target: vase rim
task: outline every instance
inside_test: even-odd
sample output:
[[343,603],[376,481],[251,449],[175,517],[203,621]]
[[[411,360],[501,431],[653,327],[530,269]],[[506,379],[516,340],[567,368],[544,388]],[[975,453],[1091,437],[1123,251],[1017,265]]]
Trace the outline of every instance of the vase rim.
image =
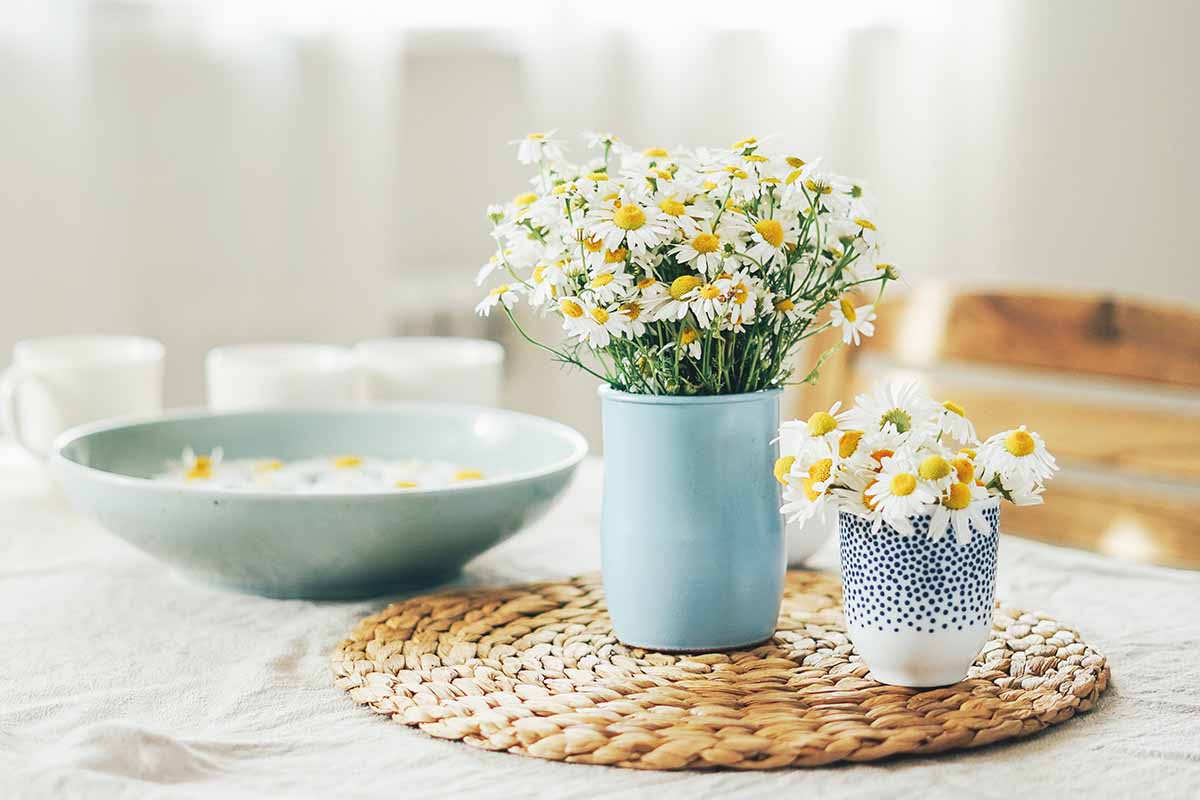
[[[867,520],[871,518],[864,515],[846,508],[838,508],[837,512],[839,516],[843,514],[860,519]],[[1002,498],[991,496],[984,503],[984,507],[988,508],[992,507],[999,508]],[[932,516],[932,511],[910,516],[908,519],[912,520]]]
[[752,392],[731,394],[697,395],[683,396],[675,395],[639,394],[617,390],[606,384],[601,384],[598,388],[598,393],[602,398],[620,402],[654,405],[689,405],[730,404],[760,401],[781,394],[784,390],[779,387]]

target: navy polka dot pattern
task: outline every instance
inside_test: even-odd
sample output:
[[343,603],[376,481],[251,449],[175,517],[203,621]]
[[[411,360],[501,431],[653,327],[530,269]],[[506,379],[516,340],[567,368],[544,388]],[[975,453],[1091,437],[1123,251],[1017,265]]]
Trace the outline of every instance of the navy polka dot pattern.
[[935,542],[928,535],[931,515],[911,518],[915,535],[903,536],[886,522],[877,534],[871,534],[871,521],[846,511],[840,513],[840,545],[846,621],[850,625],[882,632],[929,632],[977,629],[989,630],[992,623],[998,535],[998,506],[982,510],[989,530],[979,531],[973,527],[969,543],[959,544],[951,531]]

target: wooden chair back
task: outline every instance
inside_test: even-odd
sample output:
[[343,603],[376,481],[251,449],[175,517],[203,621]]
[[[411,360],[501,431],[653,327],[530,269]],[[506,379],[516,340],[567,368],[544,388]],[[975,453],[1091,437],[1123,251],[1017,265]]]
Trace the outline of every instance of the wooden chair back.
[[[823,366],[819,383],[791,395],[793,416],[804,416],[839,399],[847,404],[881,377],[908,375],[918,378],[938,397],[963,404],[982,437],[1023,423],[1042,435],[1063,468],[1046,490],[1046,505],[1002,510],[1002,530],[1022,536],[1153,563],[1200,569],[1200,312],[1107,296],[1007,291],[958,292],[931,283],[882,302],[874,336],[858,348],[843,348]],[[808,361],[838,341],[832,330],[812,339]]]

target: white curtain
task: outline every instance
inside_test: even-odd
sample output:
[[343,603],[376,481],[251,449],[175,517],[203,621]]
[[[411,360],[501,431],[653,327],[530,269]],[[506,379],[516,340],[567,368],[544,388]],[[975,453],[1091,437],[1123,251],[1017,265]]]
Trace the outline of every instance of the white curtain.
[[[342,341],[399,330],[480,331],[468,321],[474,269],[488,256],[485,204],[516,193],[526,178],[506,142],[532,129],[611,129],[637,145],[727,143],[747,135],[777,134],[780,146],[864,179],[878,196],[877,218],[893,259],[910,277],[1118,291],[1200,302],[1200,273],[1195,268],[1200,107],[1190,100],[1200,62],[1189,36],[1200,24],[1194,4],[1023,0],[984,2],[717,4],[635,2],[537,3],[129,2],[6,7],[0,30],[0,348],[23,336],[62,331],[133,330],[159,336],[169,344],[169,400],[199,400],[201,353],[212,344],[251,338],[300,338]],[[590,426],[573,408],[591,385],[564,379],[555,384],[569,401],[515,392],[515,403]],[[524,350],[515,352],[518,381],[541,381],[550,366]]]

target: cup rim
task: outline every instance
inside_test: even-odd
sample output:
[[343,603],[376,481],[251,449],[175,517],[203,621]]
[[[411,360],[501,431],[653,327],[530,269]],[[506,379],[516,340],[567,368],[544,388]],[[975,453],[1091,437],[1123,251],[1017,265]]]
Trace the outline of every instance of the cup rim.
[[206,370],[225,369],[235,371],[252,371],[256,373],[339,372],[354,369],[355,359],[351,348],[338,345],[312,342],[272,340],[241,342],[209,348],[205,357]]
[[739,394],[694,395],[689,396],[636,394],[615,389],[607,384],[600,384],[597,390],[602,399],[625,403],[655,405],[686,405],[691,406],[756,402],[781,395],[783,391],[780,387]]
[[[22,368],[36,369],[40,366],[106,366],[150,363],[163,360],[166,348],[161,341],[148,337],[130,334],[59,334],[47,336],[26,338],[15,343],[13,347],[13,363]],[[84,345],[99,344],[107,346],[132,345],[132,348],[118,352],[109,351],[68,354],[61,352],[53,352],[55,348]]]

